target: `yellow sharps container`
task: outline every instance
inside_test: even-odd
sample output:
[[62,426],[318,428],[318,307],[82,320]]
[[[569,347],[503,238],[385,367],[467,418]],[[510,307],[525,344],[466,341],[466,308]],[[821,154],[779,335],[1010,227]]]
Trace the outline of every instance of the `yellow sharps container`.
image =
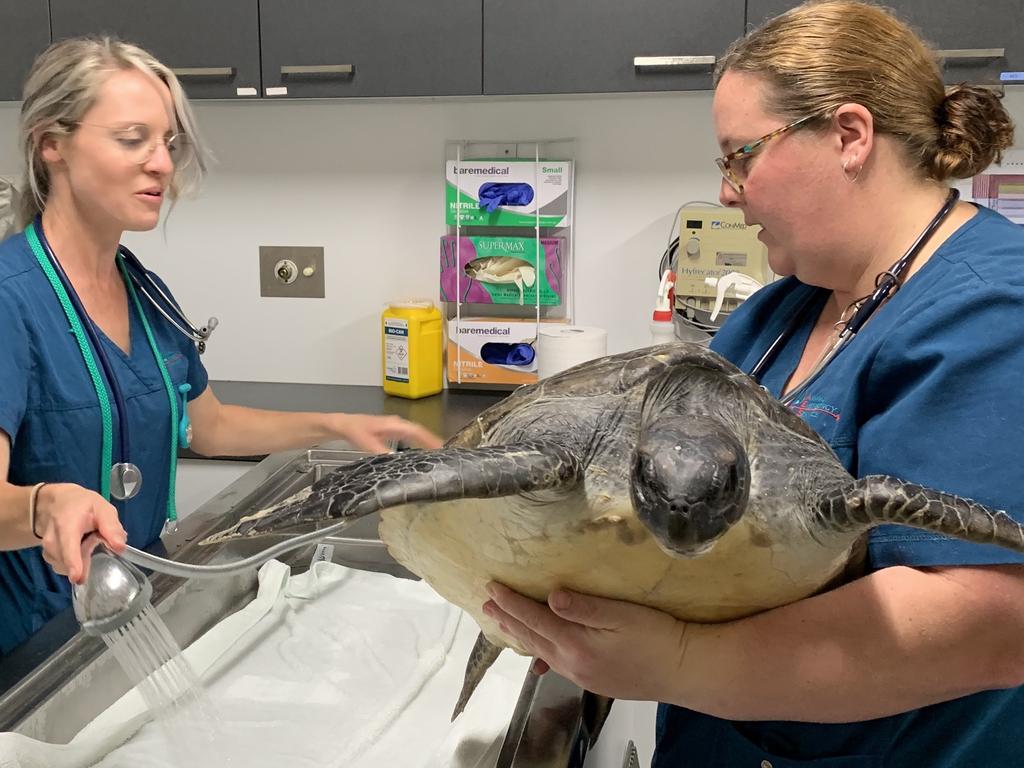
[[442,354],[443,345],[442,330],[442,316],[440,311],[431,301],[408,301],[389,304],[382,314],[382,342],[383,388],[387,394],[416,399],[441,392],[443,385]]

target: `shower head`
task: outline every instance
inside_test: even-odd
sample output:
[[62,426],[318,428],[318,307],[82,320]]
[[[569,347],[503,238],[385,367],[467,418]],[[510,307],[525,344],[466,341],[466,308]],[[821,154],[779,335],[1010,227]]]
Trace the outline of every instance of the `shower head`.
[[84,584],[73,586],[73,605],[76,617],[84,630],[90,635],[102,635],[115,631],[137,617],[150,602],[152,594],[152,586],[143,572],[130,563],[100,545],[93,552],[87,578]]

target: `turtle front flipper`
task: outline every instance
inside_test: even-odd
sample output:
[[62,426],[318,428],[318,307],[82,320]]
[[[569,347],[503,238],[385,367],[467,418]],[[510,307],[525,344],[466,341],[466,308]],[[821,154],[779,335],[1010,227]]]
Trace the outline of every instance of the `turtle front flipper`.
[[238,523],[203,540],[202,544],[213,544],[236,538],[256,536],[310,522],[346,518],[357,519],[382,509],[417,502],[432,502],[466,498],[491,498],[550,490],[572,490],[583,475],[582,462],[573,452],[560,445],[544,441],[529,441],[510,445],[411,451],[373,456],[340,468],[281,503],[242,518]]
[[996,510],[974,501],[882,475],[862,478],[825,494],[818,505],[818,520],[823,528],[841,532],[864,532],[873,527],[884,524],[897,524],[931,531],[971,542],[996,545],[1018,552],[1024,552],[1024,527],[1004,511]]

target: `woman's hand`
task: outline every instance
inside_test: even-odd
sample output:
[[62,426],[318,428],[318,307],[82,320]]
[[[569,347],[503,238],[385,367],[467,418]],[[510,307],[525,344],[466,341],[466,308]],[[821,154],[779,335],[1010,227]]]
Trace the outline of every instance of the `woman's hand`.
[[88,573],[88,555],[93,547],[83,552],[83,538],[94,531],[107,547],[118,554],[124,551],[127,535],[120,523],[116,509],[98,494],[80,486],[66,483],[48,484],[39,490],[36,502],[36,531],[41,534],[44,559],[60,574],[66,574],[75,585],[83,583]]
[[188,404],[188,412],[194,428],[193,450],[206,456],[233,456],[275,452],[303,448],[329,440],[344,439],[360,450],[376,453],[388,452],[387,440],[399,441],[424,448],[439,448],[444,442],[424,427],[396,416],[338,413],[273,411],[220,403],[208,386],[205,391]]
[[550,668],[593,693],[621,699],[661,701],[669,700],[669,692],[685,651],[687,624],[659,611],[630,603],[561,590],[551,593],[546,606],[496,583],[490,583],[487,593],[493,598],[483,606],[484,613],[497,621],[503,632],[517,639],[528,652],[538,658],[534,670],[540,674]]
[[338,413],[333,415],[333,431],[340,437],[351,443],[358,449],[374,453],[384,453],[389,451],[387,440],[399,441],[423,448],[440,448],[443,444],[443,440],[419,424],[391,415],[386,416]]

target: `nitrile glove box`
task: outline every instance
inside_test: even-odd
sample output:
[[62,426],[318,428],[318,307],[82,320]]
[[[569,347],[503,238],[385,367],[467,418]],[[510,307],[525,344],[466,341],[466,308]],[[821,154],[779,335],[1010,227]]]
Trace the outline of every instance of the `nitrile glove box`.
[[[442,236],[441,241],[440,299],[449,302],[535,306],[538,300],[541,306],[556,306],[562,303],[564,294],[563,259],[565,238],[539,238],[496,236]],[[542,256],[538,260],[538,248]]]
[[572,161],[496,160],[449,160],[446,164],[446,223],[453,226],[457,223],[463,226],[563,227],[571,225],[571,187]]
[[535,341],[537,329],[536,321],[510,318],[450,318],[447,325],[446,364],[446,376],[451,385],[519,385],[537,382],[537,361],[534,357],[527,362],[487,362],[494,359],[492,351],[510,350],[519,345],[532,345]]

